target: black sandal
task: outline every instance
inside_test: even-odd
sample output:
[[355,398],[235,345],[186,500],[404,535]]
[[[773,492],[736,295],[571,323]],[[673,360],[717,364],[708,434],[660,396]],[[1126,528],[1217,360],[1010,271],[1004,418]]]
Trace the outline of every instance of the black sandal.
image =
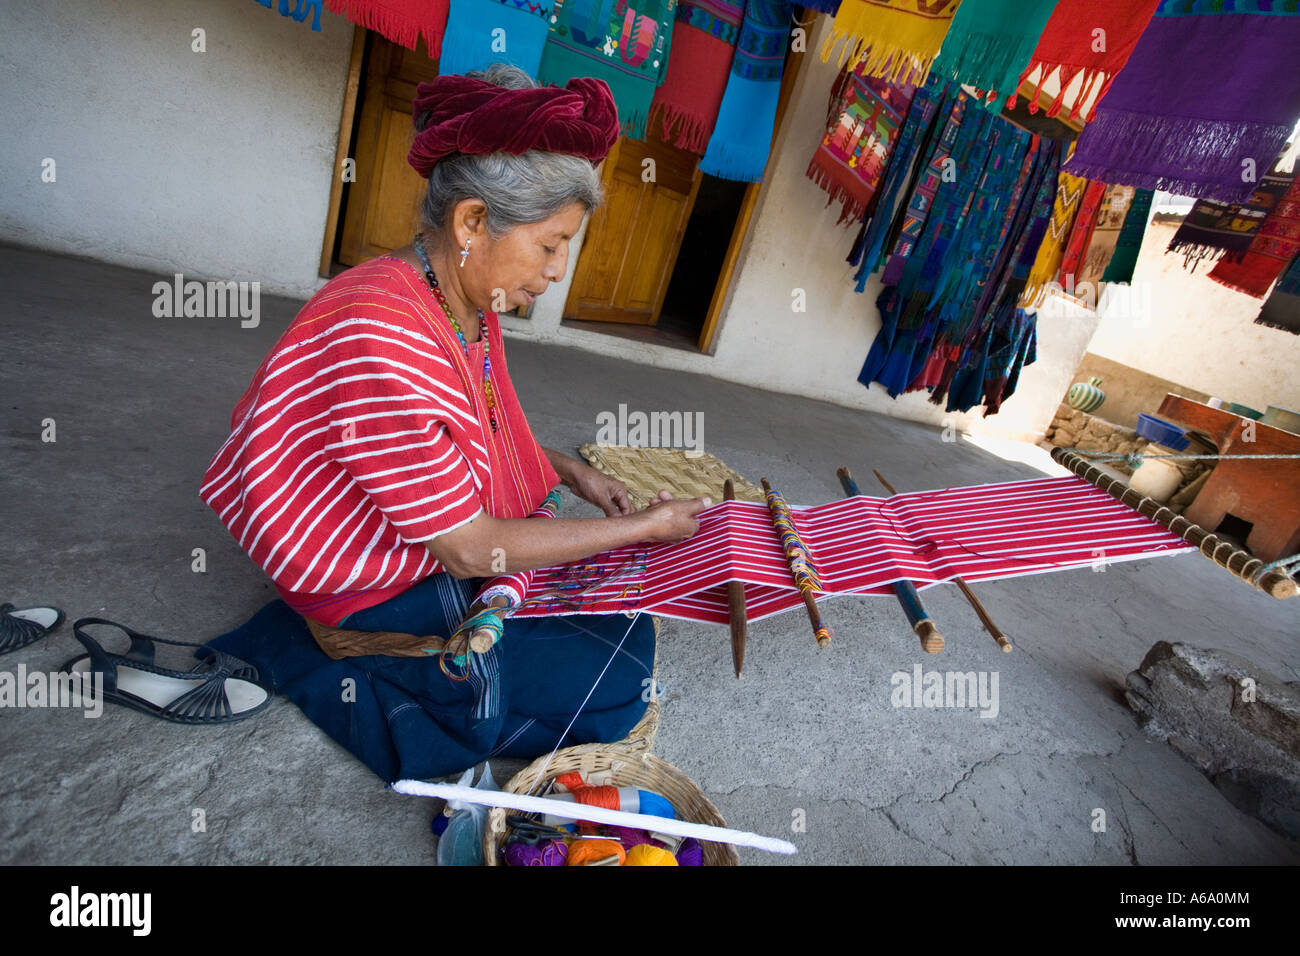
[[[95,618],[82,618],[74,623],[74,634],[89,652],[64,664],[60,671],[82,675],[83,684],[93,674],[102,674],[103,698],[172,722],[191,724],[225,723],[250,717],[269,707],[273,691],[260,682],[256,667],[208,646],[150,637],[111,621]],[[199,662],[187,672],[162,668],[154,663],[156,648],[160,644],[191,648]],[[109,652],[83,630],[89,625],[105,625],[119,629],[130,638],[130,648],[123,654]]]
[[60,609],[47,606],[41,606],[19,609],[10,603],[2,603],[0,607],[0,655],[29,645],[57,629],[64,620],[64,614]]

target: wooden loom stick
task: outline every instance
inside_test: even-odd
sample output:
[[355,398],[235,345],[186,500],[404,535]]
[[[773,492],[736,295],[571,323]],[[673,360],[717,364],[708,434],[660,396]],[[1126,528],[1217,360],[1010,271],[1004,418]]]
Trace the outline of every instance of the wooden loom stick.
[[[893,582],[892,588],[914,632],[919,639],[923,650],[932,654],[941,652],[945,646],[944,638],[924,607],[918,592],[912,583],[906,580]],[[848,468],[842,467],[836,471],[847,496],[854,497],[861,493]]]
[[[1013,645],[1003,632],[996,625],[987,611],[962,577],[958,576],[953,579],[976,613],[984,627],[1003,651],[1010,653],[1013,649]],[[881,474],[878,470],[873,469],[873,473],[884,487],[893,495],[897,494],[896,490]]]
[[[833,635],[832,629],[823,623],[813,592],[820,589],[819,583],[810,577],[810,571],[815,574],[808,550],[798,538],[792,515],[783,499],[773,491],[767,479],[763,478],[761,482],[767,498],[768,507],[773,519],[774,526],[795,582],[805,603],[818,645],[823,648],[830,645]],[[786,543],[781,533],[780,524],[782,520],[788,523],[793,533],[794,542]]]
[[1196,546],[1201,553],[1226,569],[1235,576],[1278,599],[1284,599],[1296,596],[1300,589],[1295,580],[1284,572],[1270,571],[1256,577],[1266,562],[1219,538],[1215,534],[1175,513],[1162,504],[1140,494],[1094,466],[1080,456],[1059,447],[1053,447],[1050,454],[1054,460],[1116,499],[1154,521],[1167,530]]
[[[728,582],[729,614],[733,662],[736,677],[740,679],[743,666],[747,632],[747,622],[744,587],[743,582],[733,580]],[[724,500],[735,500],[734,483],[729,477],[724,483]]]

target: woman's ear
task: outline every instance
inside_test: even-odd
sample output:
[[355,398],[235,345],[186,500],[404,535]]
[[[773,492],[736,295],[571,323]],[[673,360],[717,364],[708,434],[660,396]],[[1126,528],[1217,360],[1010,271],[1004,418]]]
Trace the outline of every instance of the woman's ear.
[[477,198],[467,198],[459,202],[456,207],[453,218],[453,230],[459,245],[462,249],[467,239],[474,240],[486,235],[486,216],[487,212],[485,204]]

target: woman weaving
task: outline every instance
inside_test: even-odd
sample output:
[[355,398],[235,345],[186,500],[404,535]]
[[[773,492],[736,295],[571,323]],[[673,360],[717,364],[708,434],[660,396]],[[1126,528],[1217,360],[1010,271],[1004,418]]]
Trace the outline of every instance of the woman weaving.
[[[413,106],[416,134],[408,159],[429,185],[413,244],[346,271],[327,283],[304,307],[264,361],[232,415],[232,433],[205,473],[201,495],[252,559],[270,575],[282,599],[210,645],[258,666],[262,679],[386,780],[438,777],[463,770],[494,754],[532,758],[553,748],[580,708],[564,744],[621,739],[645,713],[642,693],[654,659],[654,626],[648,615],[590,615],[506,620],[502,639],[485,652],[461,658],[466,672],[448,674],[430,649],[431,636],[450,636],[470,612],[485,577],[572,561],[636,542],[680,541],[694,534],[706,500],[672,501],[665,491],[649,508],[633,513],[624,485],[573,459],[537,444],[512,389],[495,311],[526,305],[566,273],[569,241],[602,198],[597,165],[620,135],[614,100],[603,81],[577,77],[564,88],[538,86],[518,69],[496,65],[486,73],[443,77],[419,87]],[[604,519],[530,518],[560,481],[605,512]]]

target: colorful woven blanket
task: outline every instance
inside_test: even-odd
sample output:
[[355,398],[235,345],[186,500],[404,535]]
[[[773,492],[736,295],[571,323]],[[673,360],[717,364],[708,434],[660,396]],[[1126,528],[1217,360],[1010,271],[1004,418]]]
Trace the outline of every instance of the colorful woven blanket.
[[1257,298],[1266,298],[1273,283],[1300,253],[1300,177],[1293,181],[1288,192],[1268,215],[1239,264],[1221,259],[1209,274],[1210,278],[1238,291]]
[[[1040,87],[1055,74],[1061,88],[1045,114],[1050,117],[1058,116],[1072,83],[1083,75],[1068,118],[1091,120],[1095,114],[1095,103],[1105,96],[1111,83],[1128,60],[1157,7],[1160,0],[1058,0],[1029,63],[1019,79],[1023,83],[1035,70],[1042,72],[1034,81]],[[1030,113],[1037,112],[1038,102],[1032,98],[1027,106]],[[1083,117],[1083,106],[1095,95],[1093,106]]]
[[542,83],[564,86],[574,77],[593,77],[607,81],[614,97],[623,133],[634,140],[643,138],[653,97],[666,69],[677,0],[555,0],[548,37],[544,46],[538,77]]
[[1198,200],[1171,240],[1168,251],[1182,253],[1185,257],[1185,267],[1193,271],[1201,261],[1225,258],[1230,262],[1239,262],[1248,250],[1268,215],[1282,202],[1295,178],[1295,172],[1283,172],[1275,166],[1264,175],[1247,202],[1238,204],[1231,204],[1205,199]]
[[1069,240],[1065,248],[1057,278],[1058,284],[1069,294],[1077,285],[1077,273],[1090,242],[1102,201],[1105,195],[1107,184],[1098,182],[1089,182],[1085,190],[1075,217]]
[[1243,169],[1261,169],[1280,153],[1300,111],[1300,71],[1295,64],[1295,51],[1300,48],[1300,6],[1293,0],[1163,0],[1122,72],[1115,80],[1095,119],[1082,133],[1067,171],[1090,179],[1230,202],[1242,202],[1253,190],[1253,182],[1243,180]]
[[750,182],[761,181],[770,151],[784,63],[789,44],[792,8],[790,0],[747,0],[743,22],[718,118],[705,154],[697,167],[707,174],[727,179]]
[[1032,58],[1054,6],[1054,0],[962,0],[933,65],[933,70],[951,81],[973,86],[985,93],[985,100],[991,108],[1000,111],[1004,101],[1015,96],[1022,74]]
[[1117,239],[1114,254],[1101,279],[1103,283],[1131,283],[1149,217],[1153,194],[1152,190],[1138,189],[1130,205]]
[[678,0],[672,52],[663,81],[653,96],[650,123],[661,122],[664,140],[672,141],[676,129],[675,147],[703,154],[713,131],[724,94],[744,14],[744,0],[730,4],[724,0]]
[[448,16],[449,0],[325,0],[330,10],[367,29],[372,30],[408,49],[415,49],[419,38],[423,37],[431,59],[438,60],[441,56],[441,47]]
[[536,79],[549,28],[551,0],[457,0],[450,10],[438,65],[440,75],[464,74],[474,70],[483,70],[493,63],[502,62],[517,66]]
[[857,70],[843,70],[832,92],[831,118],[827,130],[808,167],[807,175],[829,194],[828,203],[837,201],[843,204],[837,225],[861,219],[874,198],[915,91],[911,85],[894,85],[882,79],[863,75]]
[[843,0],[821,50],[821,60],[828,60],[835,47],[840,46],[838,65],[843,66],[846,59],[855,63],[865,54],[864,75],[884,77],[894,82],[924,83],[961,0]]

